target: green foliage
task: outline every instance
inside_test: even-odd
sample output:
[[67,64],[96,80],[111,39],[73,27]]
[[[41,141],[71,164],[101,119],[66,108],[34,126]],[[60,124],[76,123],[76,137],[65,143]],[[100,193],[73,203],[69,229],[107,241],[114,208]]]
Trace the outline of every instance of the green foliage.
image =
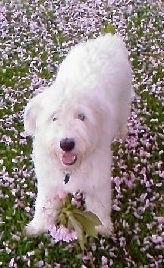
[[104,24],[101,29],[101,32],[102,34],[111,33],[113,36],[116,32],[116,30],[113,24],[109,23],[108,24]]
[[101,222],[97,216],[93,213],[89,211],[84,211],[80,209],[79,209],[74,205],[72,203],[72,199],[70,194],[68,194],[63,201],[63,203],[58,219],[58,223],[63,225],[67,227],[68,228],[72,228],[76,231],[78,240],[80,245],[81,249],[84,250],[84,246],[86,242],[85,234],[89,236],[97,238],[98,234],[95,227],[102,224],[101,223]]

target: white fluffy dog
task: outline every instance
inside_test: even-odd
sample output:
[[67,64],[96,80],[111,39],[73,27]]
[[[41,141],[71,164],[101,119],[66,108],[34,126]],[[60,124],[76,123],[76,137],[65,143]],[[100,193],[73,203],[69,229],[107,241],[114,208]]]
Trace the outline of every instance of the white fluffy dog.
[[[106,34],[95,39],[79,44],[72,48],[65,60],[61,64],[56,79],[52,86],[36,96],[29,102],[25,110],[24,119],[25,129],[26,133],[34,137],[33,146],[33,158],[38,184],[38,190],[35,208],[35,214],[33,220],[27,225],[26,230],[28,234],[37,234],[47,230],[47,222],[56,218],[60,207],[60,201],[59,196],[64,193],[74,193],[78,191],[85,193],[85,201],[87,210],[91,211],[97,215],[102,222],[102,226],[98,226],[98,231],[103,234],[109,235],[112,230],[112,225],[110,216],[111,210],[111,163],[112,159],[111,146],[113,138],[118,137],[125,137],[127,130],[127,121],[130,110],[130,105],[133,93],[132,88],[132,79],[131,68],[128,59],[128,53],[122,38],[117,35]],[[51,212],[48,220],[44,213],[44,208],[49,208],[50,204],[57,210]]]

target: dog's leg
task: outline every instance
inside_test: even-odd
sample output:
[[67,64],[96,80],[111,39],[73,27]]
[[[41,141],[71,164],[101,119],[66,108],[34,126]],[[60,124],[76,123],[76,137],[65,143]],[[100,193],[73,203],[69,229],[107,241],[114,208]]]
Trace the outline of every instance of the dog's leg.
[[110,193],[108,192],[106,196],[104,192],[102,195],[94,196],[96,195],[94,195],[86,194],[86,198],[85,203],[86,201],[86,206],[87,210],[92,212],[97,215],[100,220],[102,223],[102,225],[96,227],[96,228],[101,235],[110,236],[112,232],[113,228],[113,227],[110,215],[111,210],[111,206]]
[[25,227],[25,233],[29,235],[37,235],[41,233],[46,232],[48,229],[49,224],[55,223],[54,222],[58,215],[60,207],[60,202],[59,198],[55,197],[52,198],[48,197],[45,195],[38,193],[35,204],[35,212],[33,220]]
[[127,136],[128,130],[126,123],[125,125],[122,124],[119,129],[119,134],[118,138],[123,139],[121,140],[125,140]]
[[118,116],[119,127],[118,132],[119,130],[118,137],[118,138],[122,138],[120,139],[125,140],[127,136],[128,130],[128,119],[130,112],[130,106],[127,102],[128,101],[124,102],[120,102],[119,108],[120,106],[120,114]]

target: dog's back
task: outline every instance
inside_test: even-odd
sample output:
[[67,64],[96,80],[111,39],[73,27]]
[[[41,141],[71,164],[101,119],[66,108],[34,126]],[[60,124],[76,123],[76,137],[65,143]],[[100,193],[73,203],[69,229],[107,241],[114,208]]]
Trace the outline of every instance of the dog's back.
[[[83,84],[83,91],[93,88],[94,91],[100,84],[104,87],[108,87],[108,91],[113,90],[111,85],[121,81],[122,86],[128,88],[130,87],[131,95],[133,95],[133,92],[131,88],[132,74],[131,67],[128,58],[128,52],[122,38],[118,35],[106,34],[79,44],[73,47],[68,54],[65,60],[61,64],[57,76],[56,82],[63,82],[70,87],[70,83],[72,83],[71,92],[74,87],[76,92],[78,89],[78,85]],[[81,92],[81,87],[79,89]],[[110,82],[111,86],[109,86]]]
[[[74,46],[60,66],[56,81],[57,84],[65,85],[63,88],[65,94],[68,96],[74,92],[74,96],[78,96],[79,99],[81,95],[86,96],[86,100],[90,96],[92,96],[92,100],[98,100],[99,106],[106,105],[109,107],[109,113],[113,112],[113,121],[124,126],[126,124],[130,109],[130,104],[134,94],[132,87],[132,72],[128,57],[128,52],[122,38],[116,34],[105,34],[107,35],[102,35],[95,39],[91,39],[87,41]],[[126,134],[124,127],[120,126],[117,134],[117,136],[125,136]],[[106,112],[108,109],[105,108]]]

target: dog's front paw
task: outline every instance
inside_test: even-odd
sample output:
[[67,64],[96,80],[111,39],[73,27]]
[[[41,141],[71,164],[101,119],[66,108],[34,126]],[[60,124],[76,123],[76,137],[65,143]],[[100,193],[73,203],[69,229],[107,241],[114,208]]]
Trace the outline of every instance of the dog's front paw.
[[32,220],[24,229],[24,234],[27,235],[38,235],[45,232],[46,231],[44,225],[35,221],[36,220]]

